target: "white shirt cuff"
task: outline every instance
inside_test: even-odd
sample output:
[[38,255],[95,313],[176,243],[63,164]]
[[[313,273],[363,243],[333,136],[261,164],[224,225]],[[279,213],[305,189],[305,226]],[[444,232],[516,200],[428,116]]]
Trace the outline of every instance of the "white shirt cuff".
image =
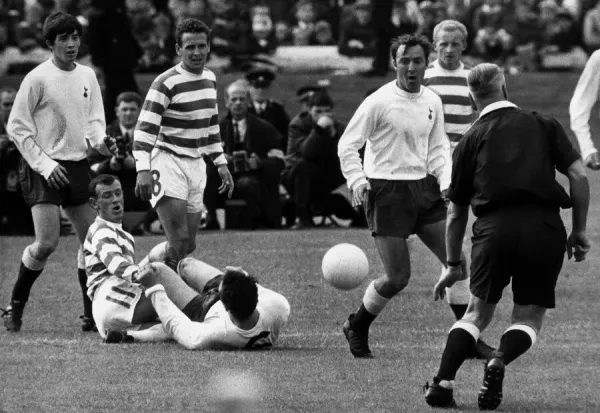
[[151,294],[152,294],[158,291],[165,291],[164,287],[160,284],[157,284],[145,290],[145,296],[149,298]]

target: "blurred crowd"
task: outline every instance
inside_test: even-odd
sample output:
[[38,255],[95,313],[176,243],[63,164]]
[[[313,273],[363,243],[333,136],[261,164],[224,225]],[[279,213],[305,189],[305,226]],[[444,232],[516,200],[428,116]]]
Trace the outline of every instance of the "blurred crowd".
[[[577,46],[588,53],[600,47],[600,7],[596,0],[282,0],[0,0],[0,75],[25,73],[50,55],[41,35],[42,21],[53,11],[61,10],[77,16],[87,30],[79,57],[89,56],[94,64],[102,67],[111,52],[116,65],[133,67],[138,72],[161,72],[173,64],[175,57],[174,28],[179,21],[187,17],[199,18],[211,26],[213,31],[212,51],[214,55],[231,59],[231,70],[247,68],[255,58],[266,58],[275,52],[278,46],[337,45],[341,54],[348,56],[374,56],[377,33],[385,29],[389,34],[421,33],[430,36],[435,23],[448,18],[459,20],[470,30],[468,53],[487,59],[517,54],[524,50],[538,54],[568,52]],[[387,9],[385,14],[378,13],[378,9]]]

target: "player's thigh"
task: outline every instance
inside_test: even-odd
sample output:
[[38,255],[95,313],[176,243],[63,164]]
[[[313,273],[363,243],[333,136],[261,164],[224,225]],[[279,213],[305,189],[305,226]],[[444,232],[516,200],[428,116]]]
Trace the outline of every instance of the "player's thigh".
[[214,278],[222,274],[220,270],[204,262],[192,257],[182,259],[179,265],[179,274],[186,283],[192,288],[199,293],[203,292],[207,283]]
[[519,265],[515,269],[512,284],[514,303],[521,305],[534,305],[549,308],[555,308],[555,287],[563,265],[566,248],[566,230],[558,212],[550,213],[540,211],[533,215],[524,217],[521,228],[518,261]]
[[380,236],[375,236],[374,238],[378,251],[383,263],[386,273],[386,277],[391,284],[402,287],[406,286],[410,278],[411,267],[410,260],[410,256],[406,239],[400,237]]
[[97,215],[97,213],[92,208],[87,202],[80,205],[63,207],[65,214],[70,221],[72,223],[80,243],[84,242],[90,225],[93,223]]
[[42,249],[52,251],[55,249],[58,244],[60,235],[60,211],[59,206],[49,203],[40,203],[32,206],[31,210],[35,233],[35,241]]
[[502,296],[504,288],[509,284],[512,273],[512,263],[515,258],[515,251],[514,234],[507,228],[508,224],[492,219],[480,218],[475,221],[473,227],[472,246],[471,253],[470,286],[471,293],[488,304],[497,304]]
[[[190,158],[181,160],[181,168],[187,177],[188,183],[188,192],[187,196],[188,206],[188,214],[199,213],[204,210],[204,191],[206,187],[207,181],[206,165],[203,158],[191,159]],[[196,230],[199,228],[196,225]]]
[[156,211],[164,230],[168,240],[184,238],[188,236],[187,207],[187,200],[180,199],[167,196],[163,196],[157,204],[156,207]]
[[153,181],[150,203],[152,206],[158,208],[164,197],[172,198],[182,200],[187,202],[189,191],[189,181],[180,158],[173,154],[158,149],[153,155],[151,160],[152,164],[152,168],[151,172]]

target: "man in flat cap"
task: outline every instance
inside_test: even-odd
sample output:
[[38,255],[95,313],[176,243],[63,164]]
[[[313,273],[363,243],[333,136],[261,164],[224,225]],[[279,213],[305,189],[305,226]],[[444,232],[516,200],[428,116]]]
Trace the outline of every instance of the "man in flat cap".
[[276,76],[272,70],[265,68],[256,68],[249,71],[245,76],[250,84],[250,91],[252,102],[249,109],[249,113],[257,116],[265,120],[275,127],[275,128],[283,137],[287,137],[288,133],[288,127],[290,119],[282,103],[270,98],[270,87]]

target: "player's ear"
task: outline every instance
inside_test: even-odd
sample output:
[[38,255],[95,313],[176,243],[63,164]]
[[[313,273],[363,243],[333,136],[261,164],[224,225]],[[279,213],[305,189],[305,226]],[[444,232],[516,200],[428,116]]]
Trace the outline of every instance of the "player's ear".
[[89,201],[90,206],[96,211],[98,210],[97,199],[94,197],[90,197],[88,203]]
[[181,56],[182,49],[180,45],[178,44],[175,45],[176,52],[178,56]]

